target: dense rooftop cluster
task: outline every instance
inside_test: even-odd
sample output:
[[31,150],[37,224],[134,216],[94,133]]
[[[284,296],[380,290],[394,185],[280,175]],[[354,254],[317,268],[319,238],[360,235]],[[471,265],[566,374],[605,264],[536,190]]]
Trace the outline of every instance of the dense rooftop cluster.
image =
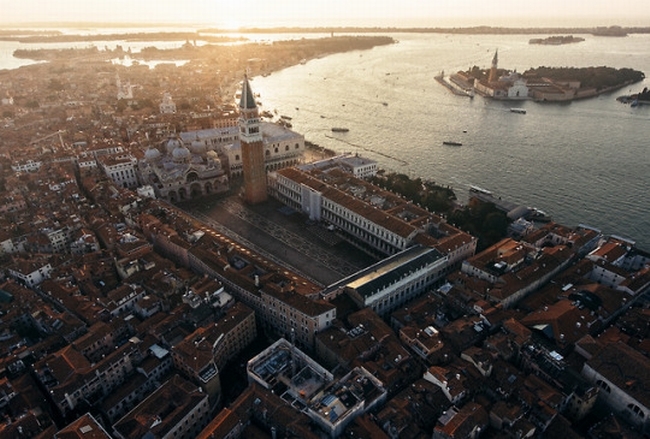
[[[606,236],[587,226],[569,227],[554,223],[520,226],[508,237],[475,255],[476,238],[448,224],[444,218],[363,180],[377,170],[373,163],[357,156],[270,171],[270,193],[312,221],[326,222],[332,233],[375,258],[375,263],[331,285],[322,285],[201,222],[141,183],[143,163],[159,159],[151,149],[169,145],[170,160],[159,162],[158,174],[191,165],[193,155],[208,154],[188,131],[233,127],[235,108],[214,106],[200,114],[188,108],[169,113],[170,96],[158,97],[165,107],[148,111],[131,104],[119,111],[114,66],[97,71],[42,65],[23,75],[2,76],[0,90],[17,98],[1,107],[7,114],[1,129],[0,282],[0,437],[201,437],[362,437],[391,438],[640,437],[650,431],[650,311],[645,300],[650,286],[650,255],[622,237]],[[176,94],[201,78],[159,75],[135,67],[131,80],[146,89],[155,82]],[[28,96],[39,101],[38,107],[17,104]],[[232,176],[225,165],[221,182],[226,186]],[[198,199],[210,191],[191,191],[186,196]],[[221,160],[215,148],[209,163]],[[53,83],[53,68],[63,88]]]

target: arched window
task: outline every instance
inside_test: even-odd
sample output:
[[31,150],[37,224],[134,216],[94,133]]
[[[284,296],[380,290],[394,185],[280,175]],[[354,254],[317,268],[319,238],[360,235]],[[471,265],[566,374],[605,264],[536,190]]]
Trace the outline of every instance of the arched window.
[[289,145],[285,145],[285,151],[289,151]]
[[627,405],[628,410],[629,409],[639,417],[643,419],[645,416],[643,410],[638,406],[635,404],[631,403]]
[[599,380],[596,381],[596,384],[607,393],[611,393],[611,389],[609,385],[605,382],[604,381],[599,379]]
[[240,160],[240,156],[239,155],[235,155],[235,161],[239,161]]

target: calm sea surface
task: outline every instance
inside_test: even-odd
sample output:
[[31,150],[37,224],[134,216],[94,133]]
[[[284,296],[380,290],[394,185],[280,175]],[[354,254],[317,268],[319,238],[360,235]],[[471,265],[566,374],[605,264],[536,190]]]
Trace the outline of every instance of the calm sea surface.
[[[264,108],[291,117],[294,130],[304,134],[307,140],[339,152],[352,151],[378,160],[384,169],[430,179],[453,188],[460,200],[466,200],[470,185],[480,186],[505,199],[544,210],[567,227],[583,224],[635,240],[639,247],[650,251],[650,107],[632,108],[616,101],[615,97],[650,85],[649,79],[611,94],[565,104],[546,104],[529,101],[513,103],[491,101],[478,96],[473,99],[453,95],[433,79],[442,70],[448,73],[473,66],[488,67],[496,48],[499,55],[499,66],[520,71],[539,66],[595,66],[628,67],[643,71],[650,77],[650,35],[638,35],[625,38],[600,38],[586,35],[583,43],[560,46],[528,45],[528,39],[535,36],[468,36],[425,34],[395,34],[398,44],[366,51],[327,56],[254,80],[251,87],[259,93]],[[349,133],[331,133],[332,126],[350,128]],[[526,108],[526,115],[509,112],[511,106]],[[460,147],[442,145],[443,140],[463,142]]]
[[[608,38],[583,35],[585,42],[562,46],[529,45],[527,40],[536,36],[470,36],[427,34],[392,34],[399,43],[366,51],[332,55],[254,79],[252,87],[261,97],[263,108],[292,118],[293,129],[305,135],[306,139],[339,152],[350,151],[375,159],[387,170],[430,179],[453,188],[461,201],[465,201],[470,184],[480,186],[505,199],[542,209],[567,227],[583,223],[636,241],[640,248],[650,249],[650,106],[634,108],[616,102],[614,97],[650,86],[650,35],[635,35],[624,38]],[[473,66],[488,67],[496,48],[499,52],[499,66],[520,71],[539,66],[592,66],[629,67],[645,72],[649,79],[611,94],[565,104],[545,104],[528,101],[517,103],[491,101],[478,96],[472,100],[453,95],[433,79],[443,70],[448,73]],[[14,49],[30,45],[0,42],[0,68],[15,68],[31,62],[10,57]],[[159,43],[93,42],[100,48],[122,44],[136,52],[144,46],[175,47],[183,43]],[[511,106],[526,108],[526,115],[509,112]],[[444,140],[463,142],[461,147],[441,145]],[[331,127],[349,127],[348,133],[332,133]],[[74,46],[89,47],[88,42]],[[55,47],[39,43],[38,47]]]

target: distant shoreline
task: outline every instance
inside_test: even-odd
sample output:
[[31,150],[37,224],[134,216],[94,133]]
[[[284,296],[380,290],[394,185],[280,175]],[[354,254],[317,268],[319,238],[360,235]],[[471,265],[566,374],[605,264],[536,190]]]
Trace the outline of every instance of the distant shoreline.
[[650,26],[640,27],[605,26],[587,27],[525,27],[519,28],[515,27],[483,26],[468,26],[466,27],[291,27],[259,28],[255,27],[232,30],[214,28],[200,29],[196,32],[217,33],[247,33],[252,34],[261,33],[379,33],[387,32],[392,33],[442,33],[476,35],[520,35],[543,34],[590,34],[600,36],[625,36],[629,34],[645,34],[650,33]]
[[[546,26],[534,27],[476,26],[442,27],[369,27],[354,26],[336,27],[329,26],[319,27],[243,27],[235,29],[211,28],[199,28],[194,32],[184,32],[185,36],[194,36],[198,38],[205,34],[264,34],[287,33],[422,33],[437,33],[471,35],[514,35],[565,34],[590,34],[596,36],[606,36],[619,37],[631,34],[650,34],[650,26],[613,26],[575,27],[550,27]],[[110,28],[158,28],[162,27],[177,28],[193,28],[201,26],[200,24],[191,25],[168,24],[80,23],[17,23],[12,25],[6,24],[0,26],[0,36],[7,40],[11,36],[25,38],[26,35],[34,36],[33,28],[42,28],[44,32],[49,30],[49,35],[57,37],[51,33],[53,28],[85,28],[89,29]],[[78,37],[80,42],[95,35],[65,35],[66,39]],[[165,32],[156,31],[159,36]]]

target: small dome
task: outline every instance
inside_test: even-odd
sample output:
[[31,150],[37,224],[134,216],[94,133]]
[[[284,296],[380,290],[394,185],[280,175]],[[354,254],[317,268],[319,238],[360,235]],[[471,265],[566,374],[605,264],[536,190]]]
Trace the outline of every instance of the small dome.
[[197,154],[205,154],[207,150],[207,148],[204,143],[198,140],[196,140],[191,143],[190,149],[192,153]]
[[175,149],[179,147],[182,147],[182,143],[179,139],[175,138],[171,138],[169,139],[168,139],[165,145],[167,153],[172,154]]
[[181,162],[189,160],[191,156],[191,152],[186,148],[181,145],[180,145],[173,150],[172,154],[174,161]]
[[207,152],[207,157],[214,160],[219,160],[218,154],[216,151],[212,150],[211,150]]
[[161,156],[161,152],[156,148],[150,147],[145,152],[145,157],[146,161],[151,162],[153,162],[159,160]]

